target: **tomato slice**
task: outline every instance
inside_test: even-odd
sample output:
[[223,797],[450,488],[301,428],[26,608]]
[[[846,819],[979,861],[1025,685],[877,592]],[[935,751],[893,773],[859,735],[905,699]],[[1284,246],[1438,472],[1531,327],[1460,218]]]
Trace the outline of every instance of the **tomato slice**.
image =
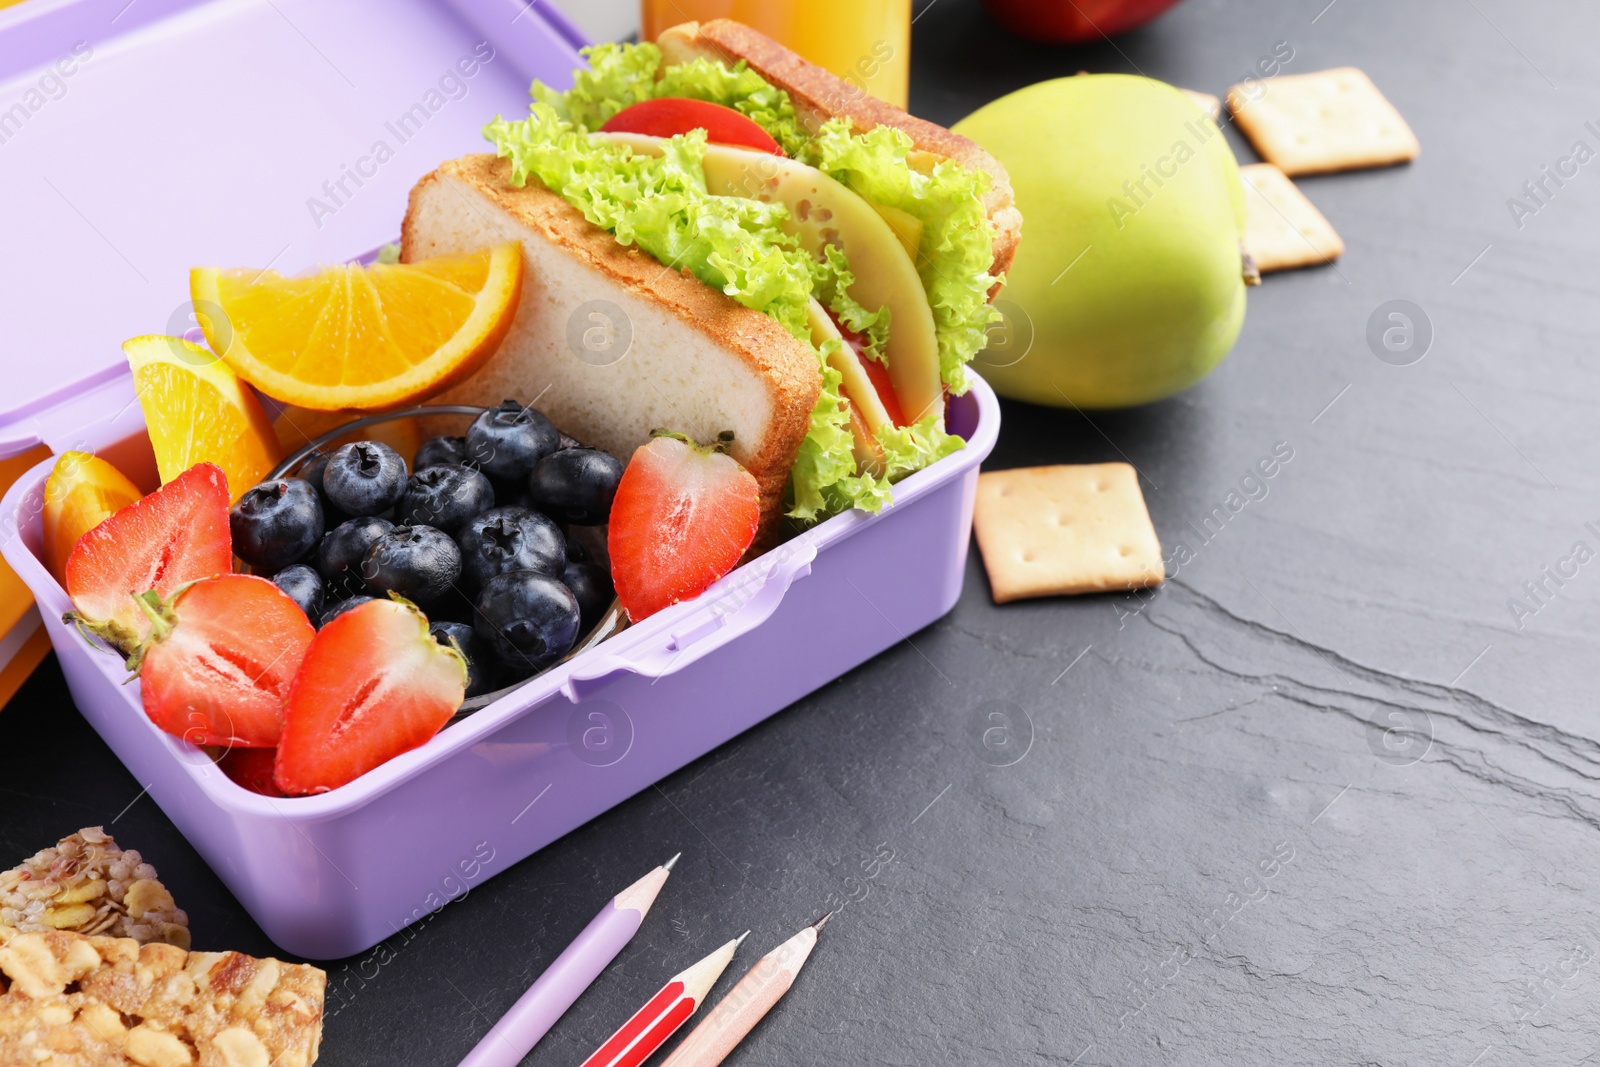
[[863,354],[860,349],[856,349],[856,354],[878,394],[887,414],[896,427],[906,427],[907,422],[895,393],[887,367]]
[[886,365],[865,355],[866,337],[844,325],[830,310],[829,314],[843,338],[853,351],[878,395],[890,419],[896,427],[905,427],[907,422],[896,394]]
[[781,156],[785,154],[776,141],[758,124],[733,108],[701,100],[668,97],[642,101],[625,108],[602,125],[601,132],[635,133],[660,137],[669,137],[695,129],[704,129],[710,142],[745,147]]

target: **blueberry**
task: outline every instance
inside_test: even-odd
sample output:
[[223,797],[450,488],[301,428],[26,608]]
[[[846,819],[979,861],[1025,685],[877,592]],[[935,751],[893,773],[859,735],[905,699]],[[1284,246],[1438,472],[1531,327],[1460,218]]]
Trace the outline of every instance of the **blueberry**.
[[453,535],[472,518],[495,506],[494,491],[487,477],[477,471],[458,465],[437,465],[424,468],[411,475],[396,510],[397,519],[401,524],[433,526]]
[[604,568],[592,563],[569,562],[564,569],[561,580],[573,594],[579,604],[581,614],[580,633],[589,633],[610,608],[615,598],[614,588],[609,574]]
[[378,592],[393,592],[425,607],[437,600],[452,588],[461,573],[461,552],[449,535],[434,527],[425,525],[396,526],[373,543],[362,566],[362,575],[368,587]]
[[475,591],[496,576],[510,571],[527,569],[558,577],[565,564],[565,539],[559,527],[547,517],[521,507],[498,507],[475,517],[458,534],[464,584]]
[[477,635],[489,644],[500,661],[524,677],[557,661],[569,651],[576,640],[580,621],[580,607],[572,592],[554,578],[527,569],[496,575],[478,594],[475,628]]
[[258,572],[270,574],[305,557],[316,545],[323,533],[324,516],[321,501],[312,485],[298,477],[261,483],[244,494],[230,511],[230,532],[235,553]]
[[326,533],[318,547],[316,563],[317,569],[329,587],[329,595],[350,596],[363,592],[364,586],[361,575],[361,567],[372,545],[393,528],[393,524],[381,518],[363,517],[348,520]]
[[398,502],[406,487],[407,467],[402,457],[390,446],[374,441],[360,441],[342,446],[330,456],[323,475],[323,490],[331,504],[342,511],[355,516],[375,516],[391,508]]
[[412,465],[414,470],[421,470],[429,467],[445,465],[462,465],[466,463],[466,442],[464,437],[456,436],[436,436],[425,441],[418,450]]
[[569,448],[552,453],[539,463],[528,480],[529,492],[533,506],[561,522],[589,525],[605,524],[624,468],[623,464],[608,453],[590,448]]
[[473,422],[465,437],[468,461],[494,478],[524,481],[540,461],[559,447],[559,436],[554,427],[542,413],[508,399],[495,408],[486,410]]
[[326,608],[319,622],[319,628],[325,626],[336,617],[362,604],[372,601],[374,597],[366,595],[360,595],[336,602]]
[[487,651],[477,637],[474,628],[465,622],[432,622],[428,631],[440,645],[453,645],[466,661],[468,679],[465,696],[470,698],[491,690],[494,685],[494,670]]
[[563,432],[558,431],[558,448],[563,449],[580,448],[585,447],[576,439]]
[[318,618],[322,610],[325,594],[324,582],[320,574],[311,566],[304,564],[296,564],[278,571],[271,580],[292,599],[304,611],[308,618],[314,621]]
[[325,452],[313,452],[302,464],[300,468],[293,476],[308,482],[316,491],[322,503],[325,529],[331,529],[351,517],[333,505],[328,499],[323,486],[323,475],[330,455]]

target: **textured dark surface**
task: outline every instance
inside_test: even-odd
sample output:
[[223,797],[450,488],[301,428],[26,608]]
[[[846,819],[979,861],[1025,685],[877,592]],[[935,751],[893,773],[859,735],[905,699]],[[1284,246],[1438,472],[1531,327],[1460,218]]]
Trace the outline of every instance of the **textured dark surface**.
[[[639,937],[530,1060],[575,1063],[673,971],[750,925],[749,960],[832,906],[844,905],[797,987],[730,1062],[742,1064],[1575,1063],[1594,1056],[1600,753],[1593,695],[1600,609],[1600,562],[1587,563],[1530,617],[1507,606],[1580,541],[1600,550],[1595,428],[1600,163],[1584,168],[1518,229],[1505,201],[1581,140],[1600,148],[1596,12],[1583,3],[1194,0],[1115,45],[1073,50],[1027,46],[993,28],[970,0],[935,0],[915,23],[915,110],[947,123],[1010,88],[1079,70],[1133,70],[1218,94],[1286,40],[1292,73],[1348,64],[1365,68],[1416,129],[1424,154],[1410,167],[1307,180],[1304,186],[1349,245],[1337,267],[1273,276],[1254,292],[1239,345],[1217,372],[1181,398],[1142,410],[1093,416],[1010,405],[992,466],[1127,459],[1138,466],[1163,545],[1188,544],[1194,557],[1155,595],[992,605],[975,553],[964,598],[948,618],[485,885],[369,958],[330,968],[354,993],[328,1026],[324,1062],[334,1065],[454,1064],[609,895],[678,848],[686,855]],[[191,916],[198,947],[274,950],[77,714],[51,660],[0,718],[0,859],[9,862],[85,824],[103,823],[154,861]],[[1369,314],[1396,297],[1419,303],[1436,332],[1431,352],[1412,367],[1381,363],[1364,341]],[[1294,458],[1208,541],[1195,528],[1280,441]],[[1012,717],[1011,755],[991,732],[997,708]]]

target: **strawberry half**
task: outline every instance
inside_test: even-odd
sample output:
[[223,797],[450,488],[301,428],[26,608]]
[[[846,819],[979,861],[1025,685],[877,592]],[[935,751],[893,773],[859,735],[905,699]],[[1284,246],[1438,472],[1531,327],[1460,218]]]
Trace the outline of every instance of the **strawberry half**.
[[608,546],[616,594],[632,622],[639,621],[672,604],[695,597],[736,566],[755,537],[760,515],[759,487],[753,476],[723,451],[732,435],[725,435],[711,448],[701,447],[684,436],[657,430],[655,437],[633,453],[618,486],[609,516]]
[[288,794],[325,793],[428,741],[448,722],[463,700],[467,682],[466,665],[458,652],[433,640],[426,617],[411,604],[398,600],[374,600],[336,616],[317,633],[291,689],[275,770],[276,783]]
[[295,675],[316,633],[303,612],[290,597],[269,580],[247,575],[227,574],[193,583],[167,603],[151,592],[142,600],[152,624],[148,639],[129,661],[138,670],[144,710],[158,727],[194,744],[243,748],[275,746],[282,731],[284,707]]
[[232,571],[232,554],[229,521],[230,496],[225,473],[214,465],[203,463],[193,466],[155,492],[116,512],[84,535],[71,550],[65,565],[65,585],[76,610],[65,617],[130,655],[151,627],[137,598],[152,590],[165,600],[185,584]]

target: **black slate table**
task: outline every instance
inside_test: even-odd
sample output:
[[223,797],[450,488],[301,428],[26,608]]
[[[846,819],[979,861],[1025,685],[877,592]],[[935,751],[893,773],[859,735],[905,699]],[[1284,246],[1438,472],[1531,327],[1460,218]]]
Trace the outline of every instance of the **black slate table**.
[[[1595,431],[1600,162],[1529,202],[1525,188],[1581,142],[1600,150],[1596,11],[1579,0],[1519,4],[1509,0],[1189,0],[1148,29],[1081,50],[1026,45],[994,27],[973,0],[933,0],[915,22],[913,110],[948,123],[1006,90],[1075,71],[1135,71],[1218,94],[1287,41],[1290,72],[1363,67],[1414,126],[1424,150],[1413,166],[1306,180],[1303,186],[1348,242],[1338,266],[1271,276],[1253,292],[1237,349],[1210,378],[1176,399],[1137,410],[1089,415],[1010,404],[991,467],[1126,459],[1137,466],[1162,543],[1193,552],[1158,593],[993,605],[974,552],[964,596],[950,616],[457,901],[377,953],[329,967],[352,993],[326,1029],[328,1065],[454,1064],[610,894],[675,850],[686,855],[638,939],[539,1047],[531,1063],[575,1063],[670,973],[748,925],[763,951],[832,906],[841,909],[796,988],[731,1061],[739,1064],[1574,1063],[1594,1057],[1600,921],[1593,912],[1600,836],[1600,730],[1595,707],[1600,561],[1575,559],[1600,551],[1600,487]],[[0,857],[9,862],[83,825],[101,823],[152,858],[189,912],[199,948],[275,949],[75,712],[52,659],[0,716]],[[1419,306],[1432,342],[1417,362],[1377,359],[1366,340],[1369,317],[1391,299]],[[1205,521],[1262,457],[1286,446],[1293,458],[1226,523]],[[1241,162],[1255,157],[1230,129]]]

